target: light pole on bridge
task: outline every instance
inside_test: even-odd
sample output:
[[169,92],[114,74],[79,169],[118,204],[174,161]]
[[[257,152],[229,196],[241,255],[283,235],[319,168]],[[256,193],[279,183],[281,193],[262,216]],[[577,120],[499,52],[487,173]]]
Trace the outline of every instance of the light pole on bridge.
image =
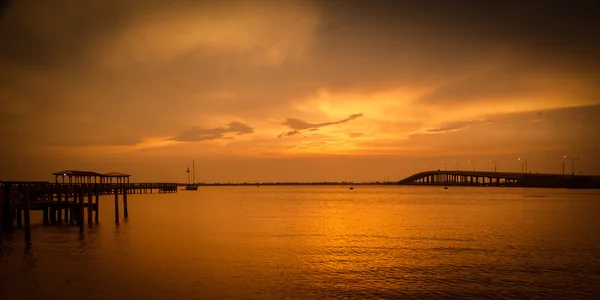
[[[583,156],[572,157],[568,156],[564,156],[564,158],[567,158],[571,160],[572,164],[572,175],[574,175],[575,167],[575,160],[581,158],[583,158]],[[564,172],[564,164],[563,166],[563,174]]]
[[448,162],[446,162],[442,161],[441,163],[445,165],[445,170],[447,170],[447,168]]
[[474,160],[470,160],[468,161],[472,164],[473,170],[474,172],[476,169],[476,163],[479,162]]
[[497,172],[497,162],[498,164],[499,160],[494,160],[490,159],[489,161],[494,163],[494,172]]
[[[520,162],[521,160],[522,173],[526,173],[528,170],[528,162],[529,160],[533,160],[534,158],[529,159],[519,158],[518,159]],[[523,167],[523,165],[524,166],[524,170]],[[524,165],[523,164],[524,161]]]
[[461,161],[454,161],[454,162],[457,166],[457,171],[461,170],[460,169],[460,165]]

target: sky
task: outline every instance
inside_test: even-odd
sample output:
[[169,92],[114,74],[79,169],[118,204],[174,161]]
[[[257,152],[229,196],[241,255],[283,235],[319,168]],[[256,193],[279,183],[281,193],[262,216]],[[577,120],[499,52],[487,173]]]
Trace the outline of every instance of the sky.
[[600,175],[600,39],[597,1],[362,1],[346,0],[316,1],[204,1],[112,0],[98,1],[58,0],[52,1],[0,0],[0,135],[0,180],[53,180],[51,173],[63,170],[129,173],[135,182],[187,181],[186,169],[195,161],[197,182],[330,181],[393,181],[424,170],[451,169],[521,172],[525,166],[517,158],[527,159],[527,172],[554,173],[571,172],[571,161],[563,156],[576,157],[575,173]]

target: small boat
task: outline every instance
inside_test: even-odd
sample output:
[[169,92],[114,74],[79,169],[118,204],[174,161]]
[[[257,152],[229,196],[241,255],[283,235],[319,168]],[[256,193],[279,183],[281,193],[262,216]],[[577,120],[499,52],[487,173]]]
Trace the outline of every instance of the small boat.
[[196,184],[188,184],[182,189],[180,190],[196,190],[198,189],[198,185]]
[[355,188],[353,187],[349,187],[349,190],[353,190]]
[[192,182],[190,182],[190,173],[189,166],[187,170],[188,176],[188,184],[181,190],[196,190],[198,189],[198,185],[195,182],[195,161],[193,161],[192,174],[192,178],[193,176]]

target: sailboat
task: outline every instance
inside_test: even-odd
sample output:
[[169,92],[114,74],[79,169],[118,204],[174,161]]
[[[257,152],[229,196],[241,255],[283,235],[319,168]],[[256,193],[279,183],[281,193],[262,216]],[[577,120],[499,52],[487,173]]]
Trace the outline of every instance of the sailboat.
[[198,185],[195,182],[195,163],[193,160],[192,175],[193,178],[191,183],[190,181],[190,172],[189,168],[187,169],[188,177],[188,183],[184,188],[183,190],[196,190],[198,189]]

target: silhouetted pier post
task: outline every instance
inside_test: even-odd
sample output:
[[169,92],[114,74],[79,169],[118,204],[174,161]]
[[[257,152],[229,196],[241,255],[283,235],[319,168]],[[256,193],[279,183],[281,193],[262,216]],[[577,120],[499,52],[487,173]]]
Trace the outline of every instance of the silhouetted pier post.
[[61,186],[57,186],[57,204],[56,208],[57,212],[56,221],[57,223],[61,223],[62,221],[62,195],[64,192],[64,188],[61,184]]
[[87,191],[88,197],[88,204],[87,208],[88,218],[88,224],[92,225],[92,221],[93,201],[93,187],[92,185],[88,185]]
[[128,219],[128,214],[127,197],[127,188],[124,188],[123,191],[123,198],[124,214],[124,218],[125,220]]
[[[49,223],[49,211],[50,205],[42,205],[42,221],[44,225],[48,225]],[[50,185],[46,187],[48,190],[46,191],[47,195],[47,199],[43,199],[46,198],[42,196],[40,200],[45,201],[52,201],[52,194],[51,187]]]
[[119,223],[119,217],[118,200],[118,189],[115,185],[114,191],[115,203],[115,223]]
[[69,214],[68,203],[69,195],[71,188],[70,186],[63,185],[64,193],[64,203],[63,208],[64,206],[64,223],[67,224],[68,224],[69,220]]
[[50,204],[49,205],[47,209],[49,210],[49,220],[50,224],[54,224],[55,222],[55,212],[56,214],[55,206],[51,204],[54,202],[54,185],[50,184],[48,188],[48,200]]
[[8,225],[7,223],[10,221],[9,212],[10,187],[10,184],[6,183],[4,183],[4,192],[3,190],[4,195],[3,202],[0,208],[0,232],[5,224]]
[[0,203],[0,243],[1,245],[2,238],[2,234],[4,218],[3,216],[4,210],[3,208],[5,200],[7,196],[6,190],[7,192],[6,185],[6,184],[3,185],[4,189],[2,192],[4,195],[3,202],[4,203]]
[[29,188],[25,190],[24,205],[25,232],[25,236],[24,237],[26,242],[32,241],[31,240],[30,219],[30,196],[31,194]]
[[95,199],[95,204],[96,202],[95,209],[96,210],[95,217],[95,223],[98,223],[99,221],[99,202],[100,186],[96,185],[95,190],[96,188]]
[[17,228],[22,228],[23,226],[22,212],[22,208],[21,207],[17,207],[16,213],[17,212],[16,216],[16,220]]
[[75,219],[75,205],[77,202],[78,197],[77,196],[77,190],[76,186],[73,186],[72,188],[72,192],[73,200],[71,204],[72,205],[68,205],[69,213],[69,223],[70,225],[74,225]]
[[84,213],[85,215],[84,206],[84,192],[86,187],[82,185],[78,189],[79,193],[78,210],[78,221],[77,221],[81,232],[84,230]]
[[44,206],[42,210],[43,217],[42,217],[44,226],[49,224],[49,211],[48,213],[49,208],[48,206]]

